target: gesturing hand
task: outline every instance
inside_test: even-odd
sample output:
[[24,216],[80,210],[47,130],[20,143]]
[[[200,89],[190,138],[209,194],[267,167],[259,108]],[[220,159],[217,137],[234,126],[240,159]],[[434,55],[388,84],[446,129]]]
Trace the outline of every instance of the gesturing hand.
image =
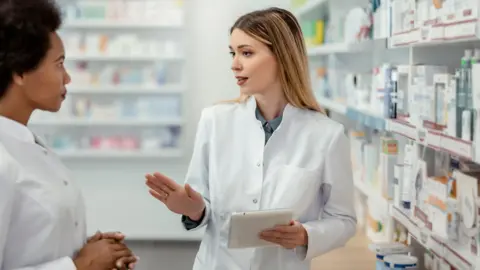
[[308,244],[308,236],[307,232],[301,223],[295,221],[291,221],[289,225],[281,225],[265,230],[260,234],[260,238],[269,242],[275,243],[283,247],[288,249],[292,249],[300,246],[304,246]]
[[151,195],[165,204],[169,210],[175,213],[187,216],[195,220],[199,220],[205,208],[205,203],[202,195],[194,190],[190,185],[186,184],[184,186],[180,185],[171,179],[164,175],[159,173],[155,173],[152,175],[146,175],[146,184],[150,189],[149,191]]

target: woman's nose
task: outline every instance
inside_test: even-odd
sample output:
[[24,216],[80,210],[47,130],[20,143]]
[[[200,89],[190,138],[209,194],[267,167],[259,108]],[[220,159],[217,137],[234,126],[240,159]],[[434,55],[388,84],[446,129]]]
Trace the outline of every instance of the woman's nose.
[[231,65],[232,70],[239,70],[241,69],[241,65],[238,60],[239,59],[234,58],[232,62],[232,67]]

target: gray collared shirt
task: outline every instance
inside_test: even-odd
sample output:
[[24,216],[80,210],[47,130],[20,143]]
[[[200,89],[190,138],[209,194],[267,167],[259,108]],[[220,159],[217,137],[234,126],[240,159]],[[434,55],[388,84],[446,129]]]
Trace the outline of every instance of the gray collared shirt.
[[262,124],[265,134],[265,144],[266,144],[272,135],[275,130],[277,129],[280,124],[282,120],[282,115],[279,116],[269,121],[265,120],[265,119],[257,107],[255,115],[258,121],[259,120]]

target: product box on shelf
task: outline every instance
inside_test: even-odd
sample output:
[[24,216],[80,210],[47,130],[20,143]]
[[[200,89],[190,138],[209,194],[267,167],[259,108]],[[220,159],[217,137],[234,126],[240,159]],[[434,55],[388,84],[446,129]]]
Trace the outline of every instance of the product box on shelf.
[[448,88],[451,87],[450,83],[454,78],[454,74],[446,74],[438,73],[434,75],[434,90],[436,98],[435,107],[435,122],[430,125],[429,127],[434,129],[443,130],[447,127],[448,122],[449,108],[451,101],[451,93]]
[[449,0],[443,2],[442,9],[444,9],[442,19],[442,25],[444,29],[444,40],[458,40],[478,37],[479,31],[478,27],[479,11],[480,2],[477,0]]
[[398,150],[398,141],[391,137],[380,137],[381,143],[380,164],[379,168],[380,172],[380,181],[382,193],[383,197],[389,200],[393,200],[394,196],[394,171],[397,160]]

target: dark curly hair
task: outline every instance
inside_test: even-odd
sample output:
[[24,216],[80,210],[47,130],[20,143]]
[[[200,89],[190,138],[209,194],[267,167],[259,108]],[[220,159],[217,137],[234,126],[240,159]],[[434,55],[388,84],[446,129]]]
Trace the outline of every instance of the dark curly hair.
[[50,47],[50,34],[58,30],[62,23],[62,19],[60,10],[53,0],[0,0],[0,100],[6,93],[7,89],[12,82],[14,74],[23,74],[36,69],[46,55]]

